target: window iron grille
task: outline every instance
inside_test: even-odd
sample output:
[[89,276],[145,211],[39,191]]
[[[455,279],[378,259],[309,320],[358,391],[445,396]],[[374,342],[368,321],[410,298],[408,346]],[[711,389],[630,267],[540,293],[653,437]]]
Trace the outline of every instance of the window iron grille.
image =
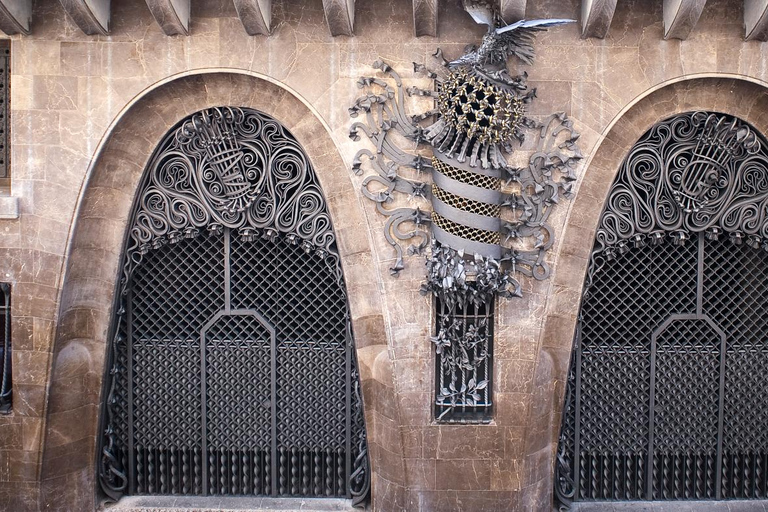
[[10,104],[10,40],[0,40],[0,180],[7,180],[10,176]]
[[435,416],[437,421],[448,423],[480,423],[490,421],[492,416],[492,355],[494,318],[493,307],[493,299],[477,303],[473,301],[447,303],[435,294],[436,335],[432,340],[436,348]]
[[99,476],[102,490],[111,500],[130,494],[346,497],[361,505],[367,498],[370,486],[361,392],[345,285],[332,226],[317,178],[299,143],[276,120],[251,109],[213,108],[191,115],[165,137],[153,156],[139,189],[127,238],[114,318],[100,452]]
[[556,496],[564,506],[574,501],[763,499],[768,497],[768,402],[764,401],[768,391],[768,235],[768,154],[764,140],[747,124],[724,114],[691,112],[658,123],[638,141],[627,156],[610,191],[599,224],[585,282],[568,379],[556,465]]
[[11,335],[11,288],[9,283],[0,283],[0,331],[2,334],[2,344],[0,347],[0,379],[2,379],[0,386],[0,414],[7,414],[11,412],[12,404],[12,358]]

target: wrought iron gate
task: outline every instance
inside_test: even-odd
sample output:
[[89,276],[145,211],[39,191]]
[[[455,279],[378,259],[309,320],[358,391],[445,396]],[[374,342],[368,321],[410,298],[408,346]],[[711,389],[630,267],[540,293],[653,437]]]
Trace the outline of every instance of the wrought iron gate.
[[762,498],[768,496],[768,305],[768,161],[765,143],[744,123],[723,115],[697,112],[681,115],[658,124],[641,138],[625,160],[611,190],[598,229],[585,284],[568,381],[556,470],[556,495],[562,503],[587,500],[660,500]]
[[270,117],[252,110],[224,108],[202,111],[185,120],[165,138],[153,157],[139,192],[129,235],[116,309],[106,402],[104,406],[99,475],[103,491],[113,500],[124,494],[324,496],[350,497],[358,504],[366,499],[369,488],[367,450],[360,389],[344,281],[330,219],[314,172],[296,140]]

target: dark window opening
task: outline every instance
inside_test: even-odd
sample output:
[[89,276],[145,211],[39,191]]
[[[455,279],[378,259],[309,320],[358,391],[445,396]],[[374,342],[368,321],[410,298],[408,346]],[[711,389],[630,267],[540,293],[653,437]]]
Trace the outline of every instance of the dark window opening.
[[10,140],[9,136],[10,108],[10,40],[0,40],[0,188],[7,188],[10,184]]
[[11,300],[11,294],[10,285],[6,283],[0,283],[0,333],[2,333],[2,341],[0,344],[0,378],[2,379],[0,385],[0,414],[7,414],[11,412],[12,402],[12,376],[11,353],[11,319],[10,314]]

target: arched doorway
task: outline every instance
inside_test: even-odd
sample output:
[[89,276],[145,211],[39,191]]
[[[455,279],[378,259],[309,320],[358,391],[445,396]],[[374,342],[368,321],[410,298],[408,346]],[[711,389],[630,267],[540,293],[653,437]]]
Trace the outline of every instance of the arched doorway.
[[639,139],[625,159],[612,186],[601,215],[590,260],[578,318],[556,465],[556,495],[560,501],[726,499],[764,498],[768,489],[765,470],[768,460],[768,440],[764,426],[768,417],[768,405],[762,398],[768,389],[764,376],[768,366],[768,190],[768,153],[765,140],[744,122],[724,114],[689,111],[658,123]]
[[224,107],[203,110],[187,117],[167,134],[150,160],[139,188],[129,223],[111,333],[102,418],[98,474],[102,490],[112,499],[128,494],[346,496],[358,503],[366,499],[370,485],[361,392],[346,292],[334,233],[323,195],[310,162],[292,135],[274,119],[253,109]]

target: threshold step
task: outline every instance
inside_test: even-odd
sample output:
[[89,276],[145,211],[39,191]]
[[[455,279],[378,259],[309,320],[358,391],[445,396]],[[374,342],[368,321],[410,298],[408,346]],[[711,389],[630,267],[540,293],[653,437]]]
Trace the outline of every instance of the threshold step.
[[291,512],[361,512],[353,507],[350,500],[343,499],[303,498],[272,498],[250,497],[226,497],[152,496],[132,496],[122,498],[118,502],[106,506],[101,509],[105,512],[206,512],[210,511],[223,512],[235,511],[266,512],[272,511]]
[[645,501],[627,502],[584,502],[574,503],[567,512],[768,512],[768,500],[733,500],[731,501],[661,501],[649,502]]

